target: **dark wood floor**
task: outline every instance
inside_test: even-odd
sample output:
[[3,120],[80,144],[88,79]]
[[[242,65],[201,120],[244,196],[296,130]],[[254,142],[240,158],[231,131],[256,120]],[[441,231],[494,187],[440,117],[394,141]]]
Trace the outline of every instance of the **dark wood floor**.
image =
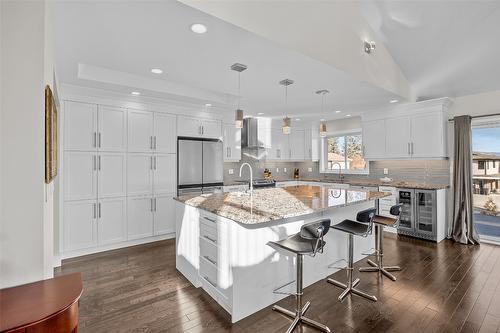
[[[336,299],[341,291],[323,281],[317,283],[305,289],[305,299],[313,302],[307,316],[326,324],[335,332],[500,332],[500,247],[484,244],[480,246],[465,246],[446,241],[437,244],[406,238],[397,238],[393,235],[385,235],[386,264],[400,264],[404,270],[396,273],[399,281],[393,282],[374,273],[355,273],[362,279],[359,288],[376,295],[380,301],[373,303],[355,296],[350,296],[341,304]],[[231,326],[229,315],[212,300],[203,290],[194,288],[175,268],[175,242],[170,240],[82,257],[65,261],[57,274],[61,274],[79,271],[83,273],[84,287],[80,311],[80,332],[284,332],[290,323],[289,319],[267,308]],[[293,308],[291,297],[279,302],[286,307]],[[301,326],[295,332],[316,332],[307,326]],[[341,280],[345,278],[345,272],[337,272],[334,277]],[[357,262],[357,267],[365,263]]]

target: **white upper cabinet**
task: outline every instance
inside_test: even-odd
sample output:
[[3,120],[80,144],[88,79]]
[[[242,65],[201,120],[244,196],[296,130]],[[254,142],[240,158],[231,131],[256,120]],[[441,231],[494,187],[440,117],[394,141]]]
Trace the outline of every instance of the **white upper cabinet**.
[[238,161],[241,159],[241,129],[235,128],[235,124],[223,124],[223,144],[224,160],[225,162]]
[[99,106],[98,111],[98,123],[97,146],[100,151],[113,151],[122,152],[126,151],[127,143],[127,109],[104,106]]
[[66,150],[74,150],[89,151],[97,149],[97,105],[84,103],[65,101],[64,124],[64,146]]
[[289,135],[289,159],[294,161],[298,161],[306,159],[305,148],[305,135],[304,130],[300,129],[293,129]]
[[99,200],[97,210],[97,226],[98,244],[103,245],[110,244],[126,240],[127,236],[126,231],[126,198],[123,197],[119,198],[111,198]]
[[319,159],[319,143],[320,145],[319,129],[315,130],[310,129],[306,129],[304,132],[305,140],[304,148],[305,158],[307,160],[318,161]]
[[439,99],[403,105],[388,113],[373,116],[363,120],[363,140],[365,148],[365,159],[369,160],[386,159],[437,158],[447,158],[446,130],[447,110],[449,103],[449,99]]
[[64,154],[64,165],[65,169],[64,176],[64,192],[65,200],[80,200],[95,199],[97,196],[97,154],[90,152],[86,152],[66,151]]
[[221,122],[217,120],[200,119],[182,116],[179,116],[177,120],[177,136],[194,137],[221,138]]
[[99,198],[125,196],[126,194],[126,155],[123,153],[113,153],[101,153],[97,156],[98,182],[98,192]]
[[158,154],[153,157],[154,179],[154,186],[153,184],[155,194],[170,193],[176,193],[176,155],[172,154]]
[[154,164],[154,160],[153,155],[144,153],[129,153],[127,159],[127,195],[151,195],[152,191],[153,178],[152,176]]
[[287,139],[283,133],[281,129],[275,128],[271,128],[269,132],[270,148],[267,148],[267,159],[273,160],[277,160],[286,159],[288,155],[287,156],[287,151],[288,145],[285,145],[285,139]]
[[390,118],[385,120],[385,143],[386,151],[385,156],[389,158],[409,157],[410,151],[410,136],[411,124],[410,117],[401,117],[397,118]]
[[363,126],[362,138],[364,149],[364,159],[376,158],[385,155],[386,149],[386,136],[384,132],[381,132],[381,129],[385,129],[385,120],[366,121]]
[[176,116],[168,114],[160,113],[155,113],[154,118],[154,148],[156,152],[163,153],[176,153],[176,136],[177,138],[176,129]]
[[153,123],[154,115],[152,112],[132,110],[129,110],[128,115],[128,152],[148,152],[153,151]]

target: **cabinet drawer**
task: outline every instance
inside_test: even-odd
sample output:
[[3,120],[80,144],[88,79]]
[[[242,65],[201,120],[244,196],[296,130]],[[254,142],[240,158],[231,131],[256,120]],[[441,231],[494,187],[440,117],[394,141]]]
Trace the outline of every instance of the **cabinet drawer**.
[[206,227],[210,228],[217,229],[217,218],[213,216],[210,215],[200,214],[200,227],[206,226]]
[[206,224],[201,224],[200,227],[200,238],[201,238],[216,246],[217,246],[218,240],[217,229],[210,226],[204,225]]
[[200,257],[204,258],[204,259],[212,264],[217,267],[218,263],[218,247],[214,243],[210,241],[205,238],[200,238]]
[[379,211],[385,211],[389,212],[391,207],[393,206],[393,204],[389,204],[384,202],[380,202],[379,205]]
[[395,187],[387,186],[379,186],[379,191],[384,192],[389,192],[393,194],[396,194],[396,190],[397,191]]
[[389,206],[392,206],[396,204],[396,198],[391,196],[392,197],[386,197],[379,199],[379,205],[381,204]]
[[218,276],[217,271],[217,267],[203,257],[200,257],[200,267],[199,272],[200,276],[216,288],[217,288]]

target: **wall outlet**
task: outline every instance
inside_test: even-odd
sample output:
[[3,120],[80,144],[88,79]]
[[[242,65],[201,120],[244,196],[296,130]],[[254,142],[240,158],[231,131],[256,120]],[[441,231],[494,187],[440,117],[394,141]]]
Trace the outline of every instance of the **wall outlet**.
[[308,169],[308,172],[312,172],[312,168],[310,166]]
[[234,173],[234,169],[229,169],[228,172],[229,175],[233,175]]
[[390,174],[389,173],[389,172],[388,168],[384,168],[383,170],[383,174],[386,175]]
[[287,169],[285,167],[283,170],[284,173],[287,173]]
[[276,173],[279,173],[280,169],[278,168],[276,168]]

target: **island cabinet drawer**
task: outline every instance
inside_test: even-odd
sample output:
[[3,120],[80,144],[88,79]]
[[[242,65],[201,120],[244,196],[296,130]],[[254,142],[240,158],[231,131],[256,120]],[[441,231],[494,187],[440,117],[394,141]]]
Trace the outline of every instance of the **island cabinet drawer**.
[[391,196],[390,197],[386,197],[382,198],[379,199],[379,205],[381,205],[392,206],[396,204],[396,198]]
[[218,242],[218,233],[217,228],[208,226],[201,223],[200,228],[200,237],[201,239],[210,243],[216,246],[217,246]]
[[202,282],[202,286],[205,291],[213,298],[224,308],[229,312],[231,312],[230,292],[229,288],[225,288],[220,284],[221,276],[220,271],[211,262],[207,260],[203,257],[200,257],[200,265],[199,274]]
[[201,238],[200,241],[200,257],[201,257],[215,266],[218,267],[219,257],[218,253],[219,249],[214,243],[210,241],[205,238]]

